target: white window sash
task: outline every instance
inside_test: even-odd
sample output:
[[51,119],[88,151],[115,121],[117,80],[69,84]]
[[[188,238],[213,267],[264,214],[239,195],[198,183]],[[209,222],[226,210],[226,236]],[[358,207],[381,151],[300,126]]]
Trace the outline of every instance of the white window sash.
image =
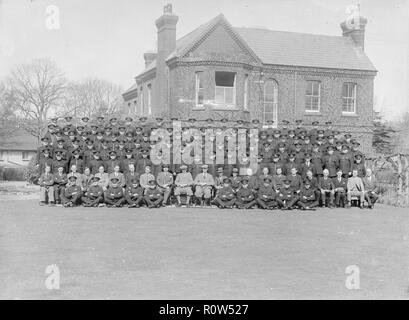
[[[318,95],[314,95],[314,84],[317,84],[313,82],[311,82],[311,94],[306,94],[306,98],[308,98],[310,103],[310,105],[305,104],[305,111],[310,113],[318,113],[320,112],[321,102],[321,84],[320,82],[316,83],[318,84]],[[314,98],[318,98],[317,109],[312,109],[313,105],[313,100]]]

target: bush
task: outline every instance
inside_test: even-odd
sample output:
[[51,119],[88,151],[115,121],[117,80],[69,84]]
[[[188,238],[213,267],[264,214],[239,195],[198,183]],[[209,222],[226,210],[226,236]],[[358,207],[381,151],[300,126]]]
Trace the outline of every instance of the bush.
[[13,181],[24,181],[25,179],[25,168],[2,168],[1,173],[2,180]]

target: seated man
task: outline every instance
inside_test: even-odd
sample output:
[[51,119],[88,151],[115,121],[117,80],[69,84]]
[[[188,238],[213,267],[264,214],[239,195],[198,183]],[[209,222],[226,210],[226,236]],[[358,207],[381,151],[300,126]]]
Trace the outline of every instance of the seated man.
[[96,176],[93,176],[90,182],[90,184],[83,196],[82,198],[83,206],[88,207],[97,207],[104,202],[103,195],[104,192],[102,187],[99,184],[99,182],[100,178]]
[[304,183],[302,188],[299,194],[298,206],[302,209],[305,210],[315,210],[315,209],[319,204],[318,200],[316,197],[315,191],[311,188],[311,183],[307,179]]
[[239,190],[237,192],[236,201],[235,203],[238,209],[249,209],[253,207],[257,202],[252,188],[249,187],[249,177],[245,176],[241,179],[241,186]]
[[296,167],[294,167],[290,169],[290,174],[286,177],[291,181],[290,186],[296,191],[294,192],[299,193],[302,187],[303,182],[301,177],[298,173],[298,171]]
[[279,207],[284,210],[292,210],[296,204],[299,199],[298,195],[296,194],[294,189],[292,188],[291,187],[291,181],[288,179],[284,179],[283,182],[283,187],[278,190],[278,194],[277,201]]
[[[318,182],[318,188],[320,189],[321,195],[322,206],[328,206],[333,209],[334,195],[334,187],[332,179],[329,176],[329,170],[324,168],[323,173],[323,177],[320,177],[319,181]],[[329,196],[329,202],[327,205],[327,200]]]
[[55,203],[59,205],[61,204],[61,191],[62,193],[68,181],[67,176],[64,172],[64,168],[60,165],[57,172],[54,176],[54,195]]
[[110,183],[106,191],[105,192],[105,203],[106,203],[108,207],[122,207],[122,206],[126,201],[124,194],[123,189],[120,184],[120,180],[116,177],[112,177],[110,181]]
[[69,174],[68,177],[68,182],[65,188],[61,194],[61,198],[62,204],[65,207],[73,207],[79,205],[81,202],[81,198],[82,192],[81,188],[77,183],[77,175],[73,174]]
[[177,206],[182,206],[181,202],[180,195],[185,194],[187,197],[186,206],[189,207],[190,205],[190,198],[193,194],[192,190],[193,180],[192,176],[191,176],[190,172],[187,172],[187,166],[185,165],[181,165],[180,168],[181,172],[177,174],[175,181],[175,191],[174,193],[177,198],[178,203]]
[[208,206],[210,206],[210,201],[212,193],[212,188],[214,184],[214,180],[213,176],[208,173],[208,165],[205,164],[201,166],[202,170],[202,173],[197,174],[197,175],[194,180],[194,184],[196,187],[195,193],[195,197],[199,200],[200,200],[200,204],[202,207],[205,203]]
[[158,175],[157,177],[157,181],[158,187],[163,194],[163,206],[165,206],[168,204],[168,200],[172,190],[173,180],[174,182],[173,176],[169,171],[169,165],[165,164],[163,165],[162,166],[162,170]]
[[346,201],[347,183],[347,179],[343,177],[344,174],[342,169],[338,169],[337,172],[337,177],[333,178],[334,189],[335,197],[335,206],[340,207],[342,202],[342,206],[345,207],[346,205]]
[[143,194],[144,190],[143,189],[139,184],[139,178],[135,177],[128,181],[128,183],[125,192],[125,197],[128,203],[129,207],[130,208],[134,208],[132,207],[138,208],[143,204],[143,200],[144,200]]
[[154,179],[149,180],[149,186],[146,190],[144,199],[148,206],[148,208],[157,208],[162,206],[163,198],[162,191],[158,188]]
[[116,178],[119,180],[119,184],[121,188],[124,188],[126,183],[126,180],[124,174],[120,172],[120,167],[117,163],[117,165],[114,165],[113,172],[109,174],[109,181],[108,186],[111,186],[112,184],[112,178]]
[[256,200],[259,207],[263,209],[267,209],[271,210],[277,207],[276,196],[276,192],[273,188],[272,183],[272,178],[268,176],[267,176],[263,178],[263,183],[259,186],[257,198]]
[[360,200],[360,208],[363,209],[364,203],[364,196],[365,192],[364,187],[362,180],[358,175],[358,171],[355,167],[352,172],[352,177],[348,178],[347,185],[347,199],[348,203],[347,207],[351,207],[351,200],[352,196],[358,196]]
[[45,170],[43,174],[42,173],[39,179],[40,191],[40,205],[45,205],[46,203],[47,197],[50,204],[52,205],[55,203],[54,198],[54,176],[51,172],[51,167],[48,165],[46,165],[44,170]]
[[235,194],[232,187],[231,188],[230,179],[224,176],[223,183],[217,190],[216,197],[213,202],[220,208],[222,209],[226,208],[230,208],[231,209],[235,203],[235,198],[236,200]]
[[368,203],[368,207],[373,210],[373,207],[378,198],[378,193],[379,189],[376,177],[372,174],[372,170],[369,168],[367,169],[366,170],[366,175],[363,179],[363,183],[365,191],[365,199]]
[[151,167],[152,166],[149,165],[145,166],[145,171],[144,173],[140,175],[140,184],[144,191],[148,189],[149,187],[149,181],[151,180],[155,180],[155,176],[151,173]]

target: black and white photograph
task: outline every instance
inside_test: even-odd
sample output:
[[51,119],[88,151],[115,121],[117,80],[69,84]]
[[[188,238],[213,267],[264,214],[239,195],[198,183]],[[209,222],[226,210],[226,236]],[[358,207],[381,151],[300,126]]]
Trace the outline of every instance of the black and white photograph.
[[[305,0],[97,0],[0,0],[0,300],[149,300],[162,301],[145,319],[169,319],[236,315],[243,319],[254,311],[251,300],[409,300],[409,0]],[[204,302],[191,307],[186,301]]]

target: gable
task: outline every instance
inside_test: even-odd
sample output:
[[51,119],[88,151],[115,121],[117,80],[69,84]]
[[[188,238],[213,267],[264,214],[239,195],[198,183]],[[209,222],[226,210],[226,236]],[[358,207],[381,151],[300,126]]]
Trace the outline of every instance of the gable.
[[249,50],[247,46],[226,23],[218,23],[207,30],[207,32],[198,39],[182,56],[184,58],[188,58],[196,60],[212,60],[247,63],[258,63],[257,59],[254,54]]

